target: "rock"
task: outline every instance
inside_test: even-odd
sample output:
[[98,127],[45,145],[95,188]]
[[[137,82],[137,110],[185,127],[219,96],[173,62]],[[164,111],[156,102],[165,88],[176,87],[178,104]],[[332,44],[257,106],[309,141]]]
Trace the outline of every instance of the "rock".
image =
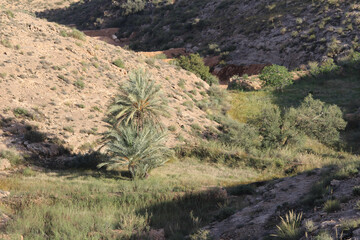
[[28,150],[37,154],[45,156],[55,156],[59,155],[60,151],[59,146],[55,145],[57,144],[45,143],[24,143],[26,146]]
[[8,197],[10,194],[10,192],[6,191],[0,190],[0,199],[3,198]]
[[0,159],[0,171],[1,171],[11,168],[11,164],[7,159],[1,158]]
[[229,83],[228,85],[228,89],[241,89],[250,91],[259,90],[262,88],[262,83],[259,79],[253,78],[245,78],[237,76],[235,76],[231,78]]
[[340,181],[335,179],[331,181],[330,184],[330,185],[334,187],[338,187],[340,185]]
[[360,228],[357,229],[352,232],[353,236],[353,237],[360,238]]
[[251,75],[255,75],[260,73],[263,69],[265,67],[271,64],[257,64],[243,65],[239,65],[229,64],[222,68],[217,74],[218,77],[221,82],[227,82],[231,79],[230,78],[236,75],[241,76],[245,74]]
[[155,229],[151,229],[148,234],[149,239],[154,240],[163,240],[167,239],[165,237],[165,233],[164,229],[160,229],[156,230]]

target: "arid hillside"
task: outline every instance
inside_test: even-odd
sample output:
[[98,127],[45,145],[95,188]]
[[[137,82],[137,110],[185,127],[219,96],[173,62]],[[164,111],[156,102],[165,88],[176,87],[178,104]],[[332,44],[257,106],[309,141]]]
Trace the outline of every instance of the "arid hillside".
[[[149,72],[153,79],[162,86],[163,94],[168,103],[170,116],[166,117],[163,122],[170,130],[171,140],[167,143],[173,146],[177,142],[191,139],[191,125],[199,125],[202,129],[214,123],[206,118],[206,113],[198,108],[196,102],[207,98],[208,85],[194,75],[182,70],[175,66],[154,58],[147,58],[134,52],[125,50],[85,36],[81,32],[39,19],[22,12],[2,10],[1,14],[0,41],[1,60],[0,69],[0,94],[1,116],[5,119],[11,117],[20,122],[34,126],[39,131],[62,140],[68,148],[75,150],[84,149],[88,146],[92,146],[104,129],[103,119],[107,111],[107,107],[118,90],[118,86],[128,80],[128,74],[132,71],[138,69]],[[11,131],[20,131],[13,128]]]
[[113,27],[120,27],[119,38],[131,38],[131,49],[150,51],[168,49],[174,47],[186,47],[189,51],[200,52],[204,55],[221,55],[223,60],[228,64],[244,65],[253,64],[277,64],[295,68],[310,61],[320,61],[325,57],[340,58],[348,51],[352,49],[358,49],[358,40],[360,22],[359,13],[359,5],[356,0],[346,1],[334,1],[324,0],[320,1],[280,0],[241,1],[231,0],[203,0],[194,2],[189,0],[165,1],[154,1],[150,3],[146,1],[92,1],[71,3],[69,7],[61,7],[47,11],[39,10],[36,14],[41,17],[64,24],[75,24],[82,29]]

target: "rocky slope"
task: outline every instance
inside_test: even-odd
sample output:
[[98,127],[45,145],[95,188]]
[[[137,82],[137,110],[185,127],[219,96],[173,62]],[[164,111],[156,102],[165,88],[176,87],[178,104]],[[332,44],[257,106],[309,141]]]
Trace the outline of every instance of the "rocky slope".
[[358,49],[358,37],[360,28],[359,5],[356,0],[346,1],[332,1],[326,0],[320,1],[280,0],[240,1],[231,0],[191,1],[187,0],[169,1],[155,1],[151,4],[141,5],[139,9],[131,8],[122,1],[101,1],[101,6],[97,0],[80,3],[75,3],[67,8],[60,8],[47,11],[39,11],[37,14],[50,20],[68,24],[73,23],[82,28],[100,28],[111,26],[120,27],[119,38],[127,38],[131,36],[131,45],[133,49],[150,50],[159,50],[174,47],[185,47],[190,51],[196,52],[200,51],[204,55],[221,55],[227,64],[245,65],[254,64],[278,64],[293,68],[311,61],[320,61],[325,57],[338,58],[351,49]]
[[[66,147],[77,151],[93,145],[99,137],[99,133],[105,130],[103,122],[107,107],[112,98],[116,94],[118,86],[128,80],[128,73],[136,69],[142,69],[149,72],[154,80],[162,86],[164,96],[168,101],[170,116],[163,119],[164,124],[171,129],[169,145],[175,145],[179,139],[192,140],[192,125],[196,124],[202,128],[215,124],[206,118],[206,113],[198,108],[196,102],[206,98],[208,85],[196,76],[163,61],[152,58],[147,58],[142,55],[88,37],[75,30],[44,21],[22,12],[16,11],[3,10],[0,14],[0,60],[0,113],[3,127],[1,131],[2,140],[6,141],[8,135],[18,133],[22,136],[30,129],[45,133],[50,138],[58,138],[64,143]],[[122,59],[125,65],[122,69],[112,63],[117,59]]]

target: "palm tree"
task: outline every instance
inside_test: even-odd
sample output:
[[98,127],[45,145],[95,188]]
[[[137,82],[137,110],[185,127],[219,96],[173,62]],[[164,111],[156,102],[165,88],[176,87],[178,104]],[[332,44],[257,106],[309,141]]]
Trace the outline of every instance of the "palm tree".
[[110,160],[97,166],[100,168],[106,166],[108,171],[127,165],[133,179],[146,177],[149,171],[165,163],[171,152],[164,144],[167,135],[145,125],[139,132],[135,125],[130,125],[128,126],[122,126],[118,128],[114,128],[107,133],[107,152],[110,156]]
[[130,74],[128,83],[120,87],[120,92],[115,98],[113,104],[109,107],[110,122],[117,127],[122,124],[127,125],[133,122],[140,130],[146,123],[159,124],[159,117],[162,115],[167,114],[166,104],[164,100],[161,96],[160,86],[155,84],[155,82],[150,79],[149,75],[141,70],[137,70]]

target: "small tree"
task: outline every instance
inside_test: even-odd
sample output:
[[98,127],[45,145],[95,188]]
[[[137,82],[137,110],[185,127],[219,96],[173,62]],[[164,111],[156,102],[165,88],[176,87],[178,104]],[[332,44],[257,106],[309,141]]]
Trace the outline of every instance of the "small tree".
[[117,126],[121,124],[128,125],[129,123],[133,123],[139,127],[137,128],[142,128],[144,124],[159,124],[159,117],[167,113],[166,103],[162,97],[161,98],[160,86],[155,84],[155,82],[150,79],[149,75],[142,71],[138,70],[130,74],[130,78],[128,83],[120,87],[120,90],[113,103],[108,110],[110,116],[109,121]]
[[151,81],[148,75],[142,71],[136,71],[129,75],[131,80],[120,88],[120,92],[116,97],[109,109],[109,129],[104,138],[110,160],[98,165],[98,167],[106,166],[109,170],[117,168],[126,164],[133,178],[142,178],[146,177],[149,171],[161,165],[166,161],[166,157],[170,154],[170,150],[165,146],[166,135],[159,128],[153,127],[160,124],[160,116],[166,114],[166,105],[160,93],[160,86],[156,85],[154,81]]
[[218,84],[218,78],[213,75],[209,72],[209,67],[205,65],[203,60],[200,56],[199,54],[191,54],[188,56],[183,56],[179,57],[177,61],[180,66],[184,69],[188,71],[192,72],[208,83],[209,85]]
[[171,152],[165,145],[166,135],[153,128],[145,127],[139,132],[135,126],[122,126],[119,128],[113,129],[107,133],[107,137],[108,141],[106,145],[107,147],[107,152],[110,156],[110,160],[104,163],[98,165],[98,167],[106,166],[109,171],[123,166],[127,166],[132,178],[135,179],[139,178],[140,179],[145,178],[151,170],[165,163]]
[[279,90],[281,90],[285,87],[292,84],[293,82],[293,77],[286,67],[277,65],[271,65],[273,66],[268,66],[263,69],[259,77],[262,80],[266,83],[266,85],[272,86]]
[[308,136],[318,139],[322,143],[330,145],[336,143],[340,138],[340,130],[344,130],[346,126],[346,122],[343,119],[343,115],[341,110],[338,106],[326,104],[318,99],[313,99],[311,94],[307,96],[299,107],[295,109],[291,108],[286,115],[286,117],[299,131],[304,133]]

